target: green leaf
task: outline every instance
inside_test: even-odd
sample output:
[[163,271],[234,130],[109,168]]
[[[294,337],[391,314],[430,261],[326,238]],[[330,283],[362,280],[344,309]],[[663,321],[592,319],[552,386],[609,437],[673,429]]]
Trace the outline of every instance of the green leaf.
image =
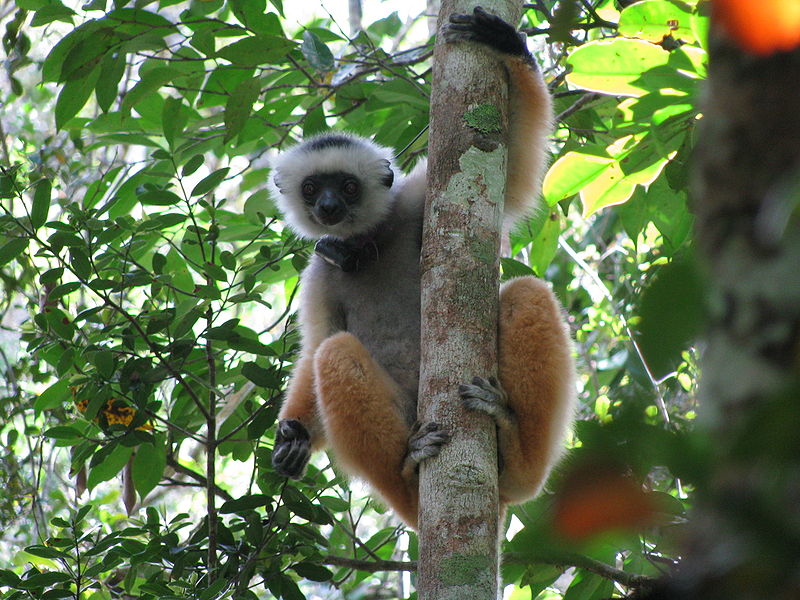
[[0,246],[0,266],[3,266],[21,254],[27,249],[29,241],[25,238],[17,238],[11,240]]
[[684,258],[659,267],[654,278],[642,293],[638,342],[648,367],[653,375],[658,379],[662,378],[673,370],[681,361],[681,352],[685,350],[700,330],[705,318],[705,307],[704,300],[706,293],[702,279],[692,259]]
[[104,26],[100,21],[94,20],[90,20],[74,29],[62,38],[49,52],[42,66],[42,81],[47,82],[58,82],[63,81],[62,72],[67,55],[79,44],[93,35]]
[[155,93],[164,85],[183,73],[176,67],[157,67],[147,71],[141,76],[141,80],[126,94],[123,100],[121,109],[124,114],[130,114],[131,109],[149,95]]
[[[38,557],[51,559],[56,558],[67,558],[67,554],[52,547],[41,545],[33,545],[25,548],[26,552]],[[42,587],[50,584],[45,582],[50,580],[41,577],[49,574],[45,573],[38,573],[21,580],[19,584],[22,589],[32,589],[36,587]],[[58,575],[67,575],[58,573],[52,573]],[[57,580],[52,583],[59,582]]]
[[325,43],[323,43],[315,33],[309,30],[304,30],[302,37],[303,41],[301,47],[302,53],[314,69],[319,72],[329,72],[333,70],[334,66],[334,57],[332,53]]
[[580,88],[607,94],[638,97],[654,90],[642,77],[647,71],[666,65],[670,57],[670,53],[659,46],[643,41],[621,38],[617,38],[610,41],[604,40],[590,42],[579,47],[568,57],[567,62],[573,68],[566,78],[569,83]]
[[162,111],[162,129],[166,140],[172,149],[176,136],[182,133],[185,126],[188,120],[187,114],[184,110],[182,99],[173,97],[166,97]]
[[68,380],[64,379],[58,381],[50,386],[37,397],[34,403],[34,411],[38,414],[44,411],[53,409],[62,405],[70,398],[70,394]]
[[591,182],[584,186],[580,193],[583,209],[582,216],[586,218],[603,208],[623,203],[630,199],[635,189],[637,184],[646,185],[653,182],[658,176],[666,163],[666,159],[661,159],[648,167],[630,174],[625,174],[620,163],[616,161],[613,162]]
[[97,463],[92,465],[87,480],[87,486],[89,490],[94,489],[99,483],[110,480],[118,474],[127,463],[133,452],[133,448],[119,444],[114,444],[113,448],[109,451],[104,448],[94,455],[93,464],[99,455]]
[[562,223],[561,212],[558,206],[551,208],[542,228],[534,240],[531,245],[529,260],[531,266],[539,277],[544,276],[558,249],[558,239],[562,230]]
[[161,206],[170,206],[182,202],[182,198],[173,192],[168,190],[160,189],[149,190],[137,196],[140,203],[144,205]]
[[226,132],[224,140],[226,142],[230,140],[238,134],[244,127],[252,111],[253,105],[259,97],[261,86],[259,79],[247,79],[238,84],[226,102],[224,117]]
[[66,313],[60,309],[55,307],[46,307],[44,313],[46,323],[51,332],[66,340],[71,340],[75,333],[75,327]]
[[68,426],[56,426],[46,430],[41,434],[45,437],[58,440],[69,441],[77,441],[81,439],[81,434],[79,430],[74,427]]
[[69,294],[80,289],[83,285],[79,282],[68,282],[55,287],[48,295],[48,300],[53,301]]
[[206,275],[212,279],[219,281],[226,282],[228,278],[228,275],[225,270],[218,265],[210,262],[206,262],[203,266],[203,269]]
[[142,443],[137,447],[132,466],[132,475],[135,488],[141,499],[145,498],[149,492],[153,490],[160,481],[166,466],[166,450],[162,435],[155,435],[153,443]]
[[36,184],[30,216],[32,226],[38,230],[46,222],[49,211],[51,199],[51,183],[48,179],[43,179]]
[[281,572],[280,576],[281,588],[281,598],[284,600],[306,600],[306,597],[295,582],[285,574]]
[[543,195],[549,206],[553,206],[560,201],[580,192],[583,187],[598,177],[613,161],[612,157],[598,156],[570,151],[556,161],[549,169],[544,179],[543,186]]
[[113,29],[108,27],[103,27],[93,31],[90,36],[81,40],[71,48],[65,56],[58,80],[60,82],[82,79],[97,68],[106,54],[120,42],[119,37]]
[[262,387],[269,388],[274,388],[278,382],[276,375],[272,370],[262,367],[254,362],[246,362],[242,364],[242,375],[255,384]]
[[618,31],[622,36],[641,39],[657,43],[661,42],[666,35],[690,43],[694,43],[696,38],[692,29],[692,8],[683,2],[675,1],[666,2],[662,0],[644,0],[630,5],[621,12],[619,20]]
[[294,487],[287,486],[284,491],[283,501],[291,511],[302,518],[310,521],[314,521],[316,514],[316,510],[314,506],[308,498]]
[[78,277],[84,280],[88,279],[92,273],[91,263],[88,256],[84,250],[76,245],[70,248],[69,254],[71,266]]
[[79,79],[71,79],[64,84],[58,96],[54,112],[56,128],[61,131],[67,123],[84,107],[96,85],[99,78],[100,70],[95,68],[91,73],[84,77]]
[[333,573],[330,570],[323,566],[318,564],[307,562],[301,562],[299,563],[295,563],[291,568],[302,577],[308,580],[319,582],[329,581],[333,577]]
[[203,165],[204,159],[203,154],[196,154],[189,159],[183,167],[182,172],[182,176],[186,177],[186,176],[190,175],[196,171],[199,167]]
[[191,192],[191,196],[203,195],[208,193],[213,190],[223,181],[229,170],[228,166],[215,171],[207,176],[196,185]]
[[281,36],[265,35],[258,35],[245,38],[224,47],[217,52],[218,56],[238,65],[252,67],[268,64],[279,64],[285,62],[286,55],[295,47],[296,43]]
[[239,513],[256,509],[260,507],[271,505],[271,497],[265,494],[248,494],[234,500],[226,501],[219,509],[219,514],[226,514]]

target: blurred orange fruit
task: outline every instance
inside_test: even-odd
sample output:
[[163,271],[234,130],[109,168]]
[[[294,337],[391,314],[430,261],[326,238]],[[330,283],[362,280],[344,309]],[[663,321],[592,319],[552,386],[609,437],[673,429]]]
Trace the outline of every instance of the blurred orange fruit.
[[756,55],[767,56],[780,51],[788,51],[800,46],[800,0],[712,0],[718,21],[727,33],[744,49]]

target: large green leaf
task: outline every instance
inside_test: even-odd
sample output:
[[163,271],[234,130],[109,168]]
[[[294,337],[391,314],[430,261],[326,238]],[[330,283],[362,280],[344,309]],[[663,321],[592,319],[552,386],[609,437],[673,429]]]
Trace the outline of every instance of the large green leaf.
[[654,376],[659,379],[671,372],[681,360],[680,355],[699,332],[705,317],[705,291],[701,277],[694,262],[689,259],[682,259],[660,267],[642,295],[640,311],[641,321],[639,325],[638,342],[648,367]]
[[141,76],[141,80],[126,94],[122,103],[122,112],[128,114],[134,106],[148,95],[156,92],[164,85],[182,74],[181,70],[177,68],[169,66],[157,67],[149,70]]
[[51,183],[48,179],[43,179],[36,184],[30,216],[32,225],[35,229],[39,229],[47,220],[51,199]]
[[227,142],[239,133],[244,127],[252,111],[253,105],[259,97],[261,86],[260,79],[247,79],[238,84],[229,97],[225,106],[224,121],[226,130],[225,141]]
[[145,498],[150,491],[156,487],[162,477],[166,464],[166,449],[164,443],[163,435],[155,435],[152,443],[143,443],[138,446],[132,464],[132,475],[135,488],[141,499]]
[[236,65],[253,67],[268,64],[283,63],[289,51],[295,47],[296,43],[281,36],[267,35],[259,35],[245,38],[224,47],[217,52],[218,56],[227,60]]
[[15,258],[27,249],[29,241],[27,238],[16,238],[8,241],[4,244],[0,246],[0,266],[3,266]]
[[38,413],[55,408],[64,404],[69,397],[69,385],[67,380],[59,380],[50,386],[37,397],[34,403],[34,410]]
[[580,192],[585,186],[595,179],[614,162],[613,158],[605,156],[599,156],[570,151],[556,161],[549,169],[544,179],[543,186],[543,195],[548,204],[552,206],[562,200]]
[[303,31],[303,41],[301,48],[303,54],[315,70],[322,72],[328,72],[333,70],[334,66],[334,58],[332,53],[325,43],[321,41],[315,33],[309,30]]
[[620,38],[590,42],[579,47],[566,59],[572,70],[567,76],[567,82],[584,89],[608,94],[627,96],[640,96],[660,88],[654,88],[652,84],[642,80],[642,76],[648,71],[667,64],[670,54],[661,47],[644,41]]
[[694,43],[696,38],[692,28],[692,9],[688,4],[676,0],[672,1],[656,0],[644,0],[630,5],[621,12],[618,29],[619,33],[625,37],[642,39],[652,42],[661,42],[666,35],[690,43]]
[[87,488],[92,489],[102,482],[110,480],[118,474],[127,463],[133,453],[133,448],[119,444],[114,444],[113,446],[104,448],[97,452],[93,458],[91,468],[87,480]]
[[90,73],[84,77],[79,79],[72,79],[66,82],[59,93],[55,108],[55,121],[57,129],[61,130],[85,105],[94,89],[100,74],[100,69],[96,68]]

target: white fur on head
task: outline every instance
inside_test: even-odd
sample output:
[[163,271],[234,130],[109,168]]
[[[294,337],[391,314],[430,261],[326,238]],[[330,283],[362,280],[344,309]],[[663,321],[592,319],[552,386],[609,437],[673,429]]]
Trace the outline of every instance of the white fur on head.
[[[393,197],[392,188],[385,185],[391,166],[392,152],[362,137],[336,132],[314,136],[278,155],[272,162],[272,171],[269,182],[269,189],[291,228],[300,236],[313,239],[328,235],[342,239],[369,232],[386,218],[391,208]],[[360,201],[351,208],[350,214],[341,222],[333,226],[321,225],[313,218],[301,192],[302,182],[308,175],[342,172],[353,175],[359,180],[362,191]]]

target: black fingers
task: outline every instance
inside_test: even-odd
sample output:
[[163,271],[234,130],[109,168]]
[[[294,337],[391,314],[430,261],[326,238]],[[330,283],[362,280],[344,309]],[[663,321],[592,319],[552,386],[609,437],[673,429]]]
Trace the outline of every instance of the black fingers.
[[439,454],[441,447],[450,440],[450,434],[441,427],[438,423],[430,422],[423,425],[418,422],[413,425],[411,434],[408,441],[408,452],[407,459],[416,464],[433,457]]
[[466,408],[470,410],[482,412],[489,415],[495,419],[499,426],[510,426],[515,420],[513,411],[508,404],[508,397],[498,381],[493,376],[488,379],[480,377],[474,377],[471,384],[464,384],[459,386],[459,393]]
[[310,457],[310,436],[306,428],[298,420],[284,419],[279,422],[272,456],[272,465],[281,476],[296,478],[300,477]]
[[499,17],[487,12],[478,5],[471,14],[454,13],[450,15],[449,22],[444,31],[447,42],[464,41],[472,41],[484,44],[499,52],[514,56],[529,57],[530,55],[524,40],[518,33],[516,28]]

